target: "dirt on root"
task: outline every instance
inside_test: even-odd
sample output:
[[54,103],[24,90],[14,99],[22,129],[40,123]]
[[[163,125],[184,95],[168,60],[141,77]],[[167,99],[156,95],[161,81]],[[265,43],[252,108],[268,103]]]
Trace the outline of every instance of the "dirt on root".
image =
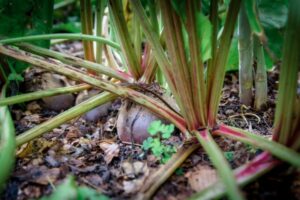
[[[95,122],[91,123],[79,118],[58,127],[18,149],[15,168],[0,199],[7,200],[16,200],[35,199],[52,193],[54,186],[59,185],[68,174],[73,174],[78,184],[90,187],[106,195],[112,199],[132,199],[142,186],[144,182],[151,173],[157,170],[160,165],[160,161],[148,152],[144,152],[140,145],[122,143],[117,136],[116,129],[117,114],[121,104],[121,99],[116,99],[109,109],[109,114]],[[269,88],[268,94],[269,98],[267,104],[261,112],[243,106],[239,103],[238,90],[238,79],[236,73],[230,73],[226,75],[218,117],[220,122],[247,130],[265,137],[271,137],[272,126],[274,117],[275,100],[277,91],[278,72],[269,72],[268,80]],[[206,153],[199,147],[160,188],[152,199],[159,200],[165,200],[186,199],[196,192],[204,188],[209,184],[217,181],[217,175]],[[274,170],[267,175],[248,185],[243,191],[248,199],[300,199],[300,172],[288,170],[288,166],[282,166],[281,168]],[[40,101],[35,101],[19,106],[15,106],[11,109],[15,123],[17,135],[55,116],[60,113],[42,108]],[[224,152],[232,167],[236,168],[249,161],[262,150],[228,139],[220,137],[215,139]],[[54,47],[62,52],[73,53],[76,49],[77,55],[82,56],[77,43],[72,43],[68,46],[60,45]],[[178,130],[167,142],[176,146],[182,145]]]

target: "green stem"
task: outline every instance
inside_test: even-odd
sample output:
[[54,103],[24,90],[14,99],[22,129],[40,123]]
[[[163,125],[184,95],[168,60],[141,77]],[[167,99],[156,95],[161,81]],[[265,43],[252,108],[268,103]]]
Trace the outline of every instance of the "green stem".
[[77,1],[75,0],[65,0],[63,1],[62,1],[58,3],[57,2],[54,6],[54,10],[60,9],[71,4],[75,3]]
[[130,36],[129,33],[122,8],[122,1],[120,0],[109,0],[109,8],[115,26],[116,32],[120,41],[122,50],[125,56],[128,69],[132,76],[137,80],[141,77],[142,73],[141,68],[141,63],[138,62],[138,58],[134,50],[133,45],[134,45]]
[[[15,133],[14,124],[11,115],[7,106],[3,106],[1,107],[0,108],[0,161],[1,165],[0,176],[0,192],[4,189],[5,185],[5,183],[10,174],[10,173],[13,169],[14,164],[15,160],[15,148],[16,144],[15,139]],[[5,97],[6,89],[6,85],[4,85],[1,94],[1,98]]]
[[221,180],[225,186],[228,195],[230,199],[234,200],[237,199],[244,199],[240,190],[239,189],[232,171],[222,151],[215,142],[208,131],[209,130],[204,130],[202,131],[195,131],[194,133],[204,149],[207,153],[208,154],[211,161],[215,167],[216,168]]
[[247,17],[244,3],[242,3],[239,15],[238,26],[238,39],[239,61],[239,94],[241,103],[247,106],[251,106],[253,97],[252,91],[253,81],[253,66],[252,68],[253,60],[253,42],[252,35],[248,19]]
[[206,102],[206,86],[204,80],[204,68],[202,59],[201,54],[201,46],[200,39],[196,33],[203,27],[198,27],[196,22],[198,9],[197,10],[198,5],[198,1],[189,0],[186,4],[187,21],[187,25],[186,25],[189,37],[190,58],[191,66],[190,75],[192,83],[192,93],[194,108],[196,110],[196,114],[200,124],[202,127],[207,125],[207,120],[206,111],[207,107]]
[[134,15],[132,21],[132,28],[133,40],[133,44],[136,56],[137,56],[138,62],[139,64],[140,62],[140,69],[142,66],[142,41],[141,28],[138,20],[136,16],[133,14]]
[[23,94],[15,96],[4,98],[0,99],[0,106],[3,106],[16,104],[29,101],[40,99],[46,97],[58,95],[68,93],[72,93],[77,92],[91,88],[91,86],[86,84],[82,84],[78,85],[58,88],[42,91],[39,91],[26,94]]
[[81,34],[60,33],[58,34],[48,34],[36,35],[20,37],[5,39],[0,40],[0,44],[8,44],[24,42],[29,42],[39,40],[43,40],[60,39],[64,39],[81,40],[94,41],[98,42],[103,43],[112,47],[118,50],[121,50],[120,46],[116,43],[108,39],[103,37],[99,37],[91,35]]
[[141,193],[137,195],[137,199],[141,199],[145,200],[150,199],[158,188],[172,175],[177,168],[179,168],[182,163],[187,159],[190,154],[200,147],[200,145],[198,144],[194,144],[187,147],[183,146],[174,154],[166,164],[162,166],[149,177],[147,179],[140,191],[141,191]]
[[[102,25],[104,13],[105,5],[106,7],[107,1],[105,0],[100,0],[96,1],[96,11],[95,15],[96,27],[96,36],[101,37],[102,35]],[[97,42],[96,45],[96,62],[100,64],[102,63],[102,58],[103,44],[99,42]]]
[[25,50],[39,55],[46,56],[60,60],[62,62],[76,66],[79,66],[99,73],[104,74],[110,77],[113,77],[122,81],[132,83],[134,82],[133,78],[129,75],[125,73],[106,66],[92,62],[81,59],[74,56],[69,55],[57,52],[43,48],[36,46],[35,46],[28,44],[20,44],[16,45],[18,46]]
[[291,141],[291,136],[293,135],[292,126],[294,114],[293,115],[297,91],[297,84],[299,67],[300,59],[300,38],[297,36],[300,31],[300,13],[298,9],[296,9],[300,7],[300,1],[296,0],[291,0],[289,6],[289,12],[286,31],[285,33],[283,51],[283,57],[282,64],[280,68],[279,90],[278,94],[278,98],[276,106],[275,118],[273,139],[278,141],[283,144],[288,145]]
[[[81,24],[81,31],[83,34],[92,35],[93,35],[92,10],[91,0],[80,0],[80,6]],[[91,62],[95,62],[93,43],[94,42],[88,41],[83,41],[84,53],[85,59],[91,61]]]
[[[214,75],[215,65],[214,65],[216,57],[217,48],[218,44],[217,44],[218,26],[218,0],[213,0],[211,1],[210,10],[210,20],[212,24],[212,31],[211,42],[212,46],[211,55],[211,59],[208,60],[207,75],[207,80],[213,79],[211,77],[215,76]],[[207,94],[206,93],[208,99],[209,96],[207,92]],[[208,83],[207,86],[208,88]]]
[[255,79],[255,102],[254,104],[256,109],[259,110],[267,103],[268,96],[267,76],[267,72],[265,62],[264,53],[262,45],[257,37],[255,37],[254,40],[254,53],[256,60],[257,66],[256,64]]
[[172,7],[170,0],[166,0],[164,1],[159,1],[160,6],[163,18],[165,35],[167,39],[166,45],[169,57],[170,55],[171,60],[172,68],[171,66],[172,74],[176,81],[176,88],[180,91],[180,95],[176,99],[181,112],[183,116],[186,120],[188,125],[189,130],[197,129],[199,126],[199,121],[196,115],[196,110],[194,109],[193,102],[192,98],[194,94],[192,92],[192,86],[190,74],[190,67],[188,64],[184,46],[182,31],[182,27],[180,19]]
[[228,58],[229,50],[233,34],[236,21],[240,6],[241,0],[231,0],[230,3],[229,8],[226,19],[223,32],[220,39],[219,48],[217,49],[216,56],[213,68],[214,75],[210,77],[207,81],[208,87],[208,98],[209,98],[207,102],[209,103],[208,108],[208,117],[209,125],[213,127],[216,123],[216,120],[219,103],[225,75],[227,59]]
[[138,0],[130,0],[132,4],[132,8],[140,22],[141,25],[143,29],[143,32],[151,45],[152,49],[156,50],[153,52],[157,60],[159,66],[165,76],[165,77],[176,100],[178,99],[178,91],[176,87],[175,80],[172,74],[171,69],[171,65],[165,53],[159,38],[159,36],[156,31],[151,25],[143,8],[140,1]]
[[104,92],[91,98],[81,103],[62,113],[39,125],[38,125],[31,129],[17,136],[16,140],[17,146],[19,146],[30,141],[35,138],[41,136],[42,134],[52,130],[53,129],[70,120],[87,112],[92,109],[104,104],[115,99],[117,96],[114,94],[106,92]]

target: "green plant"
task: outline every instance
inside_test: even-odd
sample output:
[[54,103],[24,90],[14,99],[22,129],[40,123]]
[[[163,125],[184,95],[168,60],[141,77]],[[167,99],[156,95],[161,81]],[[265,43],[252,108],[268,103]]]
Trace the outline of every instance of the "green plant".
[[108,200],[109,198],[102,194],[101,194],[94,190],[87,187],[81,186],[77,186],[75,182],[75,180],[73,176],[67,176],[63,183],[56,188],[54,188],[54,192],[48,197],[44,197],[39,200],[55,200],[59,199],[70,200],[83,200],[87,199],[92,200]]
[[[0,194],[5,187],[5,183],[9,176],[11,171],[12,171],[15,160],[15,150],[16,146],[15,137],[15,131],[12,118],[8,108],[7,106],[1,106],[0,109],[0,161],[1,163],[5,163],[2,167],[0,171]],[[1,99],[2,99],[6,96],[6,92],[7,84],[2,88],[1,95]]]
[[226,159],[228,162],[232,162],[234,159],[234,152],[232,151],[226,151],[228,152],[224,152],[224,155]]
[[[40,1],[36,0],[23,1],[21,2],[17,0],[1,0],[0,3],[1,10],[0,11],[0,38],[5,38],[18,37],[28,35],[45,34],[50,32],[52,26],[53,0],[44,0]],[[5,73],[7,77],[10,73],[10,69],[6,67],[8,64],[13,66],[15,73],[19,74],[28,67],[28,64],[21,62],[17,62],[13,59],[4,60],[0,57],[0,67],[2,72],[6,72]],[[47,41],[35,41],[34,44],[40,46],[48,48],[51,42]],[[5,82],[5,80],[1,80],[1,81]]]
[[[142,199],[149,199],[159,187],[184,161],[200,145],[193,142],[198,140],[216,168],[220,179],[219,183],[196,195],[195,198],[212,198],[226,194],[232,199],[244,199],[239,187],[251,181],[276,166],[283,161],[295,166],[300,167],[300,157],[298,151],[300,146],[299,131],[299,101],[296,97],[297,77],[299,62],[300,43],[295,34],[300,31],[300,13],[296,10],[300,6],[298,0],[291,0],[288,24],[286,35],[280,79],[279,96],[277,104],[274,137],[271,141],[258,135],[243,130],[218,123],[217,115],[231,42],[240,7],[241,0],[231,0],[229,6],[224,8],[226,16],[219,38],[217,36],[220,29],[218,19],[219,1],[215,0],[210,1],[209,17],[204,15],[199,2],[190,0],[183,1],[173,0],[157,1],[157,10],[162,19],[163,29],[158,31],[155,21],[147,11],[149,7],[148,3],[143,4],[138,0],[130,0],[132,7],[133,13],[137,21],[134,25],[143,32],[142,37],[139,31],[131,35],[122,10],[122,0],[110,0],[108,4],[111,20],[111,30],[116,33],[117,39],[121,46],[121,52],[117,49],[111,50],[116,54],[124,58],[120,65],[122,71],[84,60],[31,45],[23,44],[6,45],[15,42],[24,42],[24,38],[0,41],[0,53],[41,67],[48,70],[65,75],[72,79],[82,81],[92,86],[108,91],[95,97],[19,135],[16,140],[18,145],[23,144],[92,108],[118,96],[124,97],[149,109],[174,124],[182,133],[184,145],[171,157],[167,163],[149,177],[141,191]],[[232,171],[223,153],[214,139],[217,135],[238,140],[264,150],[265,151],[248,163]],[[152,82],[157,66],[161,71],[179,108],[174,110],[171,106],[141,92],[143,84]],[[80,66],[109,76],[119,81],[102,80],[73,67]],[[107,39],[89,36],[90,39],[96,39],[111,45],[116,43]],[[204,41],[203,31],[211,29],[211,35]],[[203,51],[206,40],[210,47],[207,51]],[[91,100],[93,105],[86,107]]]
[[156,120],[158,121],[154,121],[148,126],[148,131],[151,136],[146,139],[143,143],[142,148],[147,151],[147,150],[151,150],[151,151],[155,157],[160,158],[158,159],[162,162],[160,163],[166,163],[176,151],[176,148],[172,145],[170,145],[164,144],[163,139],[169,139],[174,130],[174,125],[172,124],[167,125],[162,123],[160,120]]

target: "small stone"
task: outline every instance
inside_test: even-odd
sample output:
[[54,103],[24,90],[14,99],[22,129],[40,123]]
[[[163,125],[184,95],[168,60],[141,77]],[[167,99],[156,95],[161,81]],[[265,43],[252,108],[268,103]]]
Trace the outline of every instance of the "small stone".
[[227,115],[231,115],[235,112],[233,111],[235,110],[229,109],[225,111],[225,114]]

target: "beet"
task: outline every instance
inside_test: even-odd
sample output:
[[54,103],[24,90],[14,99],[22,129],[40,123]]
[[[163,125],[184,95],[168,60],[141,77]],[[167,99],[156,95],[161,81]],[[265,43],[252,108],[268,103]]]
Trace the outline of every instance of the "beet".
[[[86,121],[93,122],[97,121],[101,118],[108,115],[109,109],[110,108],[112,103],[110,102],[109,102],[90,110],[90,111],[83,115],[83,117]],[[91,97],[100,93],[101,91],[102,90],[92,89],[90,90],[81,92],[77,97],[76,102],[76,104],[78,104],[86,100]]]

